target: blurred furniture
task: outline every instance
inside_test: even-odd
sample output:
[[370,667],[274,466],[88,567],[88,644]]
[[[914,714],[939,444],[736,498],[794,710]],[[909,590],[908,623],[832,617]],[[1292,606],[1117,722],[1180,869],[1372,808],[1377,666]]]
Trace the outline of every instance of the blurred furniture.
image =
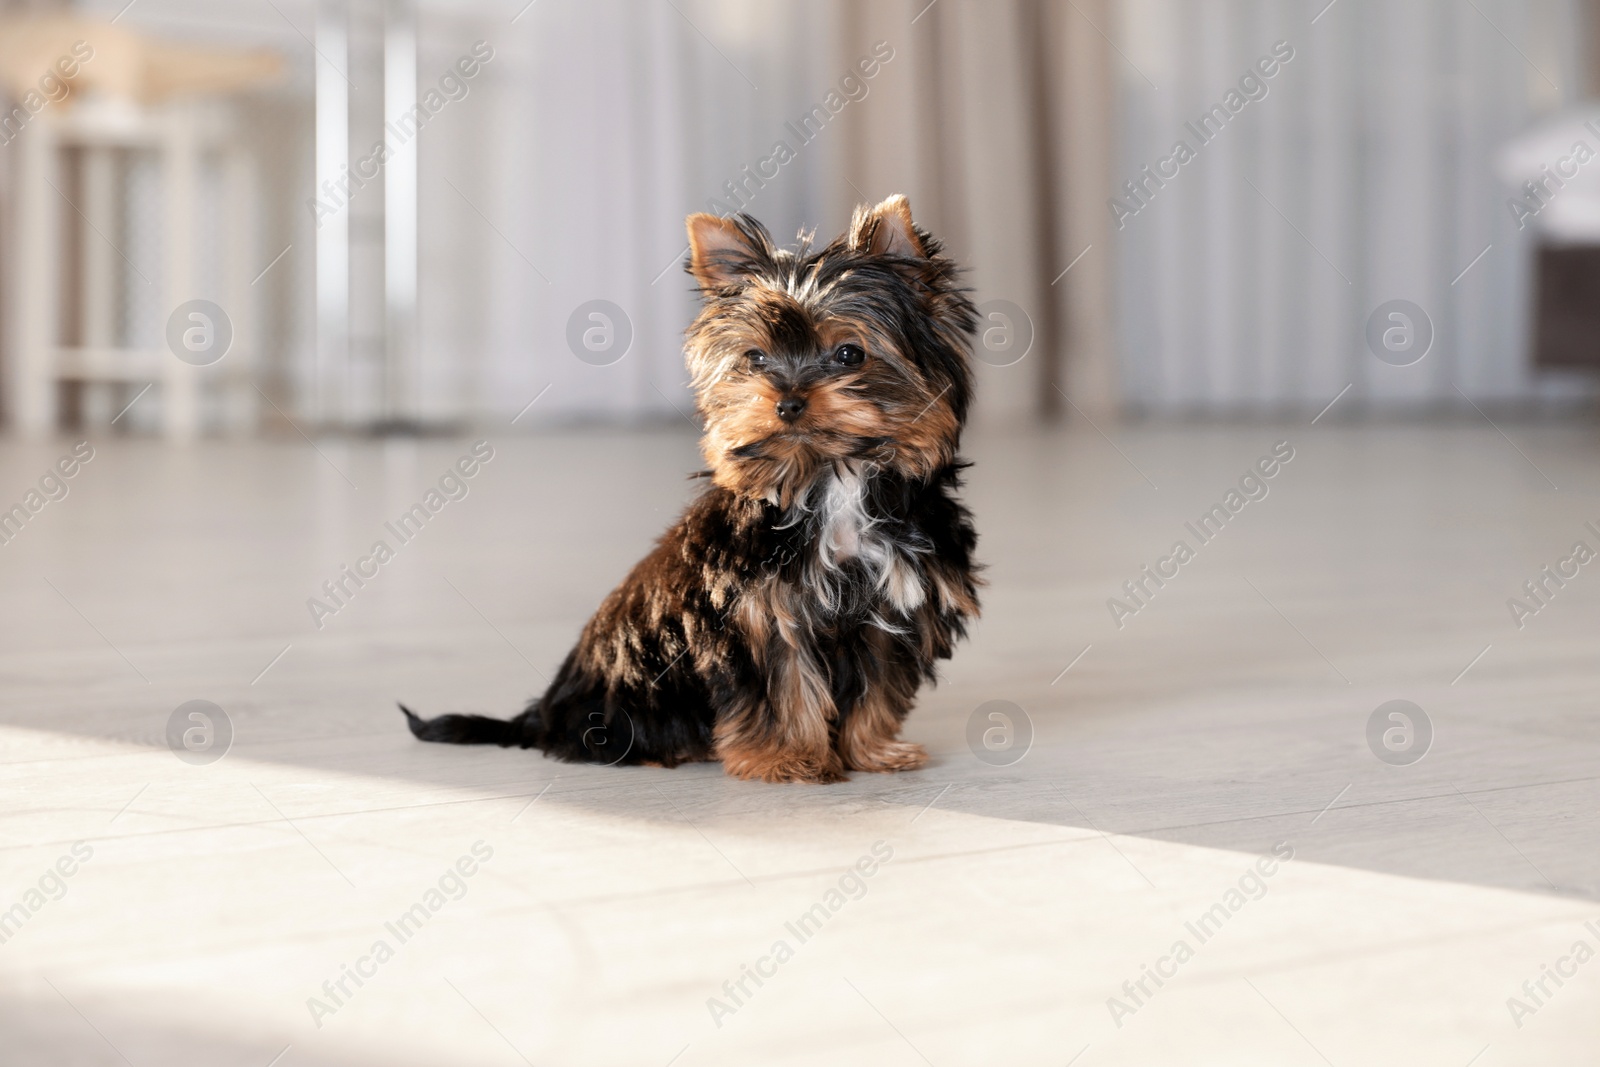
[[[12,99],[22,101],[76,44],[93,48],[92,57],[79,62],[63,99],[46,102],[17,129],[6,151],[14,156],[15,258],[7,274],[12,327],[8,391],[12,427],[27,435],[47,434],[57,428],[60,382],[122,384],[129,404],[146,383],[159,383],[162,432],[171,439],[190,439],[200,430],[202,385],[214,383],[231,391],[229,409],[238,422],[252,422],[255,408],[249,376],[258,330],[251,298],[251,276],[260,266],[254,240],[256,197],[252,162],[222,95],[273,77],[280,63],[271,53],[205,49],[157,41],[113,25],[74,18],[50,18],[0,24],[0,78]],[[174,357],[164,344],[165,319],[178,305],[202,296],[222,305],[233,325],[233,347],[215,368],[194,367]],[[160,189],[160,269],[140,271],[124,250],[126,159],[145,151],[156,159]],[[216,233],[201,236],[206,213],[202,176],[208,164],[217,166],[222,191]],[[144,306],[143,328],[137,337],[117,326],[124,303]]]
[[1536,265],[1534,362],[1538,367],[1561,368],[1600,368],[1600,244],[1547,245],[1538,248]]
[[[1510,194],[1506,201],[1519,231],[1527,229],[1533,238],[1533,363],[1536,368],[1600,368],[1600,164],[1591,156],[1600,139],[1600,105],[1584,101],[1548,115],[1507,142],[1496,156],[1497,169]],[[1587,145],[1589,155],[1577,150]]]

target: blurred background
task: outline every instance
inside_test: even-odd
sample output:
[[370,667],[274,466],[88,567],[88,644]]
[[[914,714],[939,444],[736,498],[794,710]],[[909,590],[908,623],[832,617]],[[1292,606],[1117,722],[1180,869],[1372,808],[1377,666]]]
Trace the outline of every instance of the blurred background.
[[[133,434],[442,431],[519,415],[517,424],[674,420],[690,410],[678,342],[695,305],[682,269],[686,212],[749,210],[785,240],[805,226],[831,238],[857,203],[906,192],[920,222],[948,241],[987,312],[978,420],[1051,419],[1070,409],[1136,415],[1273,416],[1341,401],[1335,416],[1586,405],[1593,394],[1583,320],[1595,290],[1585,242],[1600,242],[1596,168],[1568,159],[1575,142],[1600,143],[1582,124],[1597,75],[1595,6],[1576,0],[1205,2],[1138,0],[874,2],[408,0],[8,0],[0,45],[8,117],[0,134],[4,413],[13,432],[105,426]],[[1402,367],[1372,360],[1364,330],[1369,314],[1398,299],[1426,314],[1433,358]],[[170,358],[199,299],[225,316],[226,358]]]
[[[0,1063],[458,1066],[462,1065],[1293,1064],[1592,1064],[1598,965],[1570,979],[1575,940],[1600,947],[1598,581],[1578,571],[1600,555],[1600,439],[1594,421],[1600,326],[1600,0],[0,0],[0,924]],[[546,688],[587,617],[702,485],[680,339],[697,306],[684,269],[686,213],[750,211],[781,240],[839,234],[854,208],[897,192],[964,267],[983,315],[966,487],[985,567],[984,614],[905,726],[929,768],[813,789],[734,781],[713,763],[668,769],[565,765],[526,751],[417,744],[394,708],[510,714]],[[733,1021],[710,1007],[880,842],[895,862]],[[1286,845],[1294,858],[1135,1020],[1115,1007],[1161,960]],[[495,860],[357,998],[366,953],[479,843]]]

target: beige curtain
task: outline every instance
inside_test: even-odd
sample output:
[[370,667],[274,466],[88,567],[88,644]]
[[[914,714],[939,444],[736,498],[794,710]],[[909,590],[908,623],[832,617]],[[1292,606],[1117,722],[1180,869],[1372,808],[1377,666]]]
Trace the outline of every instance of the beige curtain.
[[898,66],[860,109],[846,113],[848,141],[834,190],[843,200],[898,191],[908,194],[919,221],[946,239],[951,252],[968,266],[979,303],[1006,300],[1024,310],[1033,327],[1033,348],[1021,362],[1004,367],[1005,353],[987,353],[979,368],[978,419],[1053,416],[1071,401],[1089,412],[1116,404],[1116,376],[1109,318],[1110,252],[1102,203],[1110,158],[1111,82],[1099,27],[1110,17],[1102,0],[1072,4],[1017,0],[980,3],[963,0],[893,2],[845,5],[840,32],[843,53],[881,39],[895,47]]
[[[1111,264],[1103,210],[1110,148],[1109,0],[668,0],[594,0],[509,6],[496,0],[420,0],[419,87],[431,88],[480,41],[494,50],[463,99],[451,100],[417,136],[420,236],[414,414],[426,424],[509,419],[539,397],[515,425],[687,417],[680,335],[696,307],[681,266],[684,214],[731,203],[725,190],[785,140],[797,155],[759,187],[745,183],[746,207],[786,242],[805,224],[825,238],[842,230],[855,203],[906,192],[919,221],[947,240],[981,302],[1006,301],[1021,309],[1034,336],[1026,358],[990,353],[979,365],[978,422],[1049,416],[1064,410],[1063,392],[1087,412],[1116,402],[1107,290]],[[384,408],[382,376],[361,372],[382,351],[380,315],[353,320],[348,366],[324,366],[316,345],[312,155],[313,55],[303,36],[317,25],[311,0],[283,0],[283,18],[231,5],[212,6],[200,37],[238,45],[270,45],[287,58],[289,70],[269,101],[282,120],[260,152],[268,203],[261,244],[290,251],[262,284],[263,315],[272,328],[260,373],[276,404],[305,423],[359,427]],[[623,308],[633,333],[627,356],[604,366],[575,357],[567,339],[572,316],[597,299]],[[881,42],[894,56],[805,143],[793,131]],[[122,22],[157,33],[193,22],[192,9],[177,0],[140,0]],[[350,89],[357,115],[382,117],[382,79],[371,73]],[[373,49],[375,0],[349,8]],[[366,154],[378,132],[372,122],[351,131],[352,158]],[[364,242],[365,270],[381,270],[381,238]],[[362,193],[362,212],[379,205],[377,186]],[[370,239],[377,225],[363,213],[357,221]]]
[[[1008,301],[1023,310],[1035,336],[1030,353],[1013,366],[1004,352],[979,365],[978,421],[1047,417],[1065,408],[1064,393],[1087,412],[1116,402],[1104,213],[1111,109],[1104,0],[1065,4],[1023,0],[964,0],[796,3],[785,0],[687,0],[644,7],[596,0],[581,7],[534,5],[502,43],[482,87],[484,103],[452,119],[422,156],[424,243],[438,250],[423,266],[423,348],[436,411],[467,405],[512,413],[549,383],[550,391],[519,425],[575,418],[673,417],[691,406],[683,387],[679,334],[694,306],[678,264],[686,212],[744,206],[785,241],[809,224],[825,239],[843,228],[855,203],[903,192],[917,215],[968,268],[978,301]],[[572,309],[595,297],[614,301],[634,320],[636,349],[615,366],[587,367],[566,351],[562,333]],[[802,125],[876,49],[889,57],[824,122]],[[796,151],[773,178],[751,179],[780,139]]]
[[[1198,155],[1156,188],[1114,237],[1118,253],[1117,304],[1124,399],[1130,408],[1154,414],[1261,415],[1320,410],[1341,396],[1335,418],[1361,411],[1471,410],[1466,402],[1513,407],[1573,401],[1591,388],[1579,378],[1534,373],[1527,354],[1530,235],[1506,209],[1512,190],[1492,169],[1505,141],[1582,94],[1576,17],[1572,0],[1344,0],[1307,6],[1287,0],[1117,0],[1117,25],[1107,28],[1127,56],[1118,60],[1117,188],[1174,154],[1174,142],[1185,138]],[[1432,327],[1432,347],[1410,364],[1394,365],[1375,356],[1365,330],[1393,300],[1419,307]],[[1273,50],[1292,55],[1204,146],[1190,129],[1231,91]]]

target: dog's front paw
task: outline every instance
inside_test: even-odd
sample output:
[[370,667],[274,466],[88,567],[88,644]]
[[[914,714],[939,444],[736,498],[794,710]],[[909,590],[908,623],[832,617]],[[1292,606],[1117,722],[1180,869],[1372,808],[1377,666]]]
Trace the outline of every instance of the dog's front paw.
[[736,778],[774,783],[829,784],[848,780],[837,759],[781,753],[763,758],[724,759],[725,772]]
[[885,773],[921,769],[928,761],[928,753],[923,746],[909,742],[891,741],[874,747],[867,751],[852,753],[846,762],[850,770]]

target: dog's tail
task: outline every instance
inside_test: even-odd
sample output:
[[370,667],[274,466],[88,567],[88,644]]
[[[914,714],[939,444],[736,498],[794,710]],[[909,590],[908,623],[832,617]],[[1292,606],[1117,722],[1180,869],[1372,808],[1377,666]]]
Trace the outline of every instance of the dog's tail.
[[512,720],[505,720],[474,714],[448,714],[424,720],[401,703],[400,710],[405,714],[409,728],[415,737],[424,741],[459,744],[497,744],[503,747],[524,745],[524,715]]

